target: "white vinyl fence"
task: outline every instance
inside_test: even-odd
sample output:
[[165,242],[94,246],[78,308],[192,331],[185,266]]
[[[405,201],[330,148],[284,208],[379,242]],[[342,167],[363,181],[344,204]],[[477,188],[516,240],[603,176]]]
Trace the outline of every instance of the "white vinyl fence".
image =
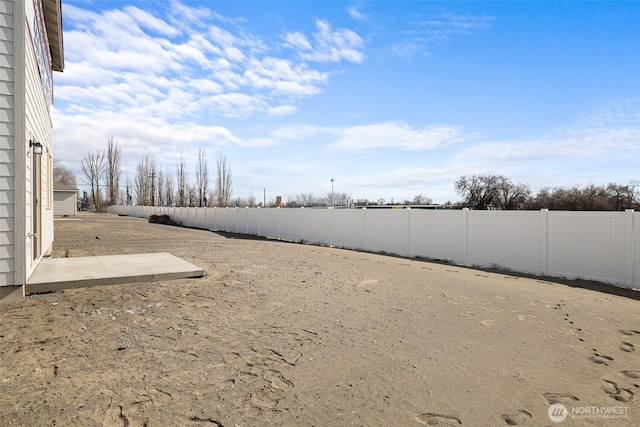
[[188,208],[129,206],[111,206],[108,211],[116,214],[145,218],[153,214],[160,215],[165,214],[184,226],[219,231],[247,234],[270,238],[406,256],[449,261],[460,265],[507,268],[519,272],[560,277],[588,279],[630,288],[640,288],[640,213],[632,210],[621,212],[511,211],[439,210],[405,209],[327,209],[283,208]]

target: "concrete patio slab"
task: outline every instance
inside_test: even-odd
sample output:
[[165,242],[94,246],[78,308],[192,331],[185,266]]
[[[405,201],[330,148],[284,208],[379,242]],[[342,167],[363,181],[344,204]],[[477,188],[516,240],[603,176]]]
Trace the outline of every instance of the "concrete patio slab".
[[144,281],[152,281],[202,277],[205,273],[203,269],[168,253],[146,253],[144,254],[130,254],[122,255],[43,259],[29,279],[25,289],[26,294],[57,291],[66,289]]

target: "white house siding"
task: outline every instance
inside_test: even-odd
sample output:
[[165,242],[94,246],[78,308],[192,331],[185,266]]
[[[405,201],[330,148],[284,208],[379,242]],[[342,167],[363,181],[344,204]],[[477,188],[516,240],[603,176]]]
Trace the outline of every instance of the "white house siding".
[[[43,150],[41,166],[41,192],[40,196],[42,211],[42,224],[40,234],[43,255],[51,252],[53,240],[53,212],[51,200],[48,199],[51,193],[52,177],[48,176],[51,171],[48,164],[52,151],[52,122],[50,112],[50,100],[47,99],[41,82],[39,69],[33,39],[34,30],[33,25],[33,1],[27,1],[26,12],[28,25],[25,29],[26,46],[25,51],[25,120],[26,139],[25,143],[28,148],[29,140],[35,140],[43,144]],[[27,179],[26,196],[27,232],[32,233],[32,187],[31,178],[33,174],[31,170],[32,159],[29,155],[26,162],[26,171],[25,175]],[[33,247],[29,238],[27,245],[26,269],[28,278],[36,267],[39,259],[33,260]]]
[[13,123],[14,111],[14,27],[13,22],[14,6],[13,2],[2,0],[0,4],[0,286],[10,286],[15,284],[15,275],[14,215],[15,188],[14,183],[14,127]]

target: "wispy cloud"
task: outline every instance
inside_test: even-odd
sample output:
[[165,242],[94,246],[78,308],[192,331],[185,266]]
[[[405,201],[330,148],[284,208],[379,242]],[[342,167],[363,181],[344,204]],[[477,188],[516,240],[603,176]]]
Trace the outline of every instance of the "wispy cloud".
[[358,63],[363,62],[365,58],[363,51],[364,44],[360,36],[354,31],[346,29],[333,30],[330,24],[325,20],[316,20],[317,32],[313,35],[313,40],[309,40],[304,34],[297,32],[288,33],[285,37],[285,46],[297,49],[299,57],[304,61],[321,62],[338,62],[344,60],[351,62]]
[[415,56],[428,53],[431,46],[435,44],[440,44],[448,42],[456,37],[468,36],[480,31],[486,30],[492,27],[495,18],[487,15],[457,14],[448,13],[446,14],[427,16],[421,16],[416,19],[408,21],[408,26],[403,32],[404,37],[399,41],[393,44],[389,49],[397,55],[406,60],[410,59]]
[[398,122],[385,122],[366,125],[353,126],[336,131],[336,139],[326,147],[331,150],[353,152],[363,152],[371,150],[387,148],[394,149],[415,151],[432,149],[443,144],[457,143],[467,139],[472,135],[464,135],[456,126],[442,125],[436,125],[415,129],[404,123]]
[[414,31],[419,32],[441,39],[448,39],[452,37],[472,34],[476,32],[490,28],[496,18],[485,15],[458,14],[444,14],[439,16],[427,17],[418,21]]
[[368,17],[363,11],[364,6],[360,3],[352,5],[351,5],[347,7],[347,12],[351,18],[352,18],[359,21],[365,21],[369,19]]
[[476,135],[463,132],[455,126],[443,125],[436,125],[420,128],[414,128],[402,122],[383,122],[370,124],[341,127],[324,127],[309,125],[291,125],[270,130],[264,138],[246,140],[243,144],[262,146],[272,146],[289,143],[293,141],[305,140],[316,141],[326,151],[330,152],[371,153],[386,149],[406,151],[420,151],[432,149],[445,144],[453,144],[474,139]]

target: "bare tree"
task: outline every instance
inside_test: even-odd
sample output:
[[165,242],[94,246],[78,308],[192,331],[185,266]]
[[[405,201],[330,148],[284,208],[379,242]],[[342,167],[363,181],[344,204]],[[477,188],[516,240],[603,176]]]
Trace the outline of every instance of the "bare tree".
[[329,192],[325,200],[325,205],[332,206],[347,206],[350,200],[350,196],[346,193],[340,193],[332,192],[334,193]]
[[181,153],[180,161],[177,172],[177,206],[181,207],[188,206],[188,201],[187,203],[188,195],[188,189],[189,185],[188,180],[186,173],[186,167],[184,159]]
[[121,152],[117,144],[117,143],[112,136],[108,141],[107,154],[107,167],[106,171],[107,187],[107,191],[109,198],[109,203],[113,205],[117,204],[118,195],[119,193],[119,183],[121,171],[120,167],[121,159]]
[[74,174],[57,159],[53,158],[53,181],[62,183],[71,187],[76,187],[76,178]]
[[198,206],[203,207],[206,205],[206,197],[208,190],[208,174],[209,176],[208,163],[205,154],[204,150],[200,148],[198,151],[198,162],[196,166],[196,184],[198,196]]
[[483,210],[489,209],[495,206],[497,195],[498,197],[498,186],[501,177],[497,175],[489,174],[487,175],[482,175],[462,176],[455,184],[455,188],[457,193],[464,197],[464,204],[472,208]]
[[257,205],[256,199],[253,193],[251,192],[248,197],[245,203],[246,203],[245,206],[250,207],[256,207]]
[[151,205],[155,202],[155,190],[154,185],[156,170],[155,161],[145,157],[145,159],[139,162],[136,170],[135,187],[138,205],[146,206]]
[[498,176],[496,199],[495,198],[496,207],[503,210],[517,210],[522,209],[524,204],[529,198],[531,194],[531,190],[527,184],[513,183],[510,179],[503,176]]
[[103,150],[99,149],[92,149],[85,153],[85,154],[81,160],[81,169],[83,172],[87,181],[91,188],[91,198],[94,205],[94,209],[96,210],[100,209],[101,201],[100,182],[105,170],[105,154]]
[[175,198],[174,181],[172,176],[168,173],[166,173],[165,176],[165,182],[164,186],[165,190],[165,197],[166,205],[169,206],[173,206],[175,202]]
[[198,193],[195,185],[193,184],[189,184],[187,190],[187,206],[192,207],[196,207],[198,204]]
[[300,193],[293,198],[289,198],[285,203],[285,206],[292,207],[304,207],[323,206],[327,205],[327,199],[322,198],[318,197],[311,193]]
[[167,203],[165,187],[166,182],[165,177],[165,173],[160,169],[158,169],[156,177],[156,185],[155,191],[157,195],[156,202],[156,206],[167,206]]
[[219,154],[216,162],[217,166],[216,193],[215,191],[216,201],[216,205],[220,207],[228,206],[232,192],[232,172],[230,167],[227,162],[226,156]]
[[132,186],[129,175],[127,175],[125,185],[126,192],[125,199],[125,205],[131,205],[133,196],[132,193]]
[[410,205],[427,205],[432,204],[432,199],[428,197],[421,193],[422,194],[415,195],[413,201],[405,201],[405,204]]

